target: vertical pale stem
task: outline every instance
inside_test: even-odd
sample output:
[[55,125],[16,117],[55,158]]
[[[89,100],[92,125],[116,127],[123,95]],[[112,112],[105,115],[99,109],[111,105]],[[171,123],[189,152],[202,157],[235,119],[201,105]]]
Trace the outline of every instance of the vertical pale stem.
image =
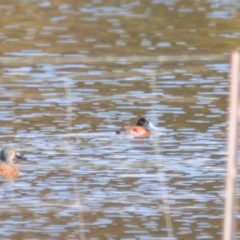
[[225,198],[224,221],[224,225],[223,240],[233,240],[235,236],[235,229],[236,225],[235,218],[235,214],[236,206],[235,208],[236,196],[236,191],[237,169],[237,156],[238,134],[238,110],[239,92],[240,70],[240,55],[238,51],[234,51],[232,55],[231,60],[230,90],[229,101],[229,116],[228,139],[228,149],[227,168],[226,185]]

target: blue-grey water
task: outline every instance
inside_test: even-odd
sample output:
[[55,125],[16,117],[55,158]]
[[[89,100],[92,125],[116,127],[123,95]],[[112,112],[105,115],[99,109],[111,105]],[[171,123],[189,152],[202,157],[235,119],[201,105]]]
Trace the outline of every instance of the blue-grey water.
[[[12,146],[28,157],[28,161],[15,161],[21,173],[14,182],[1,178],[0,239],[82,239],[142,239],[221,239],[222,227],[225,175],[229,61],[229,54],[239,46],[239,20],[240,14],[238,1],[178,1],[144,0],[128,1],[73,1],[55,0],[41,1],[22,0],[9,2],[0,1],[0,61],[1,65],[0,90],[0,135],[1,146]],[[115,135],[115,131],[125,124],[135,124],[142,115],[148,118],[160,129],[148,138],[138,138]]]

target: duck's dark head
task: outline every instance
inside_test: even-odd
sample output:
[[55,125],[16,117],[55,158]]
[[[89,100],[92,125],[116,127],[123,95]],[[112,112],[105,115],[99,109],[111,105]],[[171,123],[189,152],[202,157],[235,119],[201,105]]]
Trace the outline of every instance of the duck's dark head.
[[144,118],[140,118],[137,123],[136,125],[138,126],[142,126],[149,130],[156,130],[157,129],[148,119]]
[[13,164],[13,161],[15,158],[25,160],[27,159],[23,156],[22,156],[18,153],[17,153],[15,149],[11,147],[4,147],[0,152],[0,158],[1,162],[12,164]]

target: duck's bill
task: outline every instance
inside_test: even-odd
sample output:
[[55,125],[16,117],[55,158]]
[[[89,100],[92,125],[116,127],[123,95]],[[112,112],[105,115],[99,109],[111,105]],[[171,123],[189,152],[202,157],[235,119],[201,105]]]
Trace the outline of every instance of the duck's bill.
[[27,160],[27,158],[23,156],[18,153],[16,153],[16,158],[19,159],[23,160]]
[[154,126],[151,122],[149,122],[148,127],[149,130],[158,130],[158,128]]

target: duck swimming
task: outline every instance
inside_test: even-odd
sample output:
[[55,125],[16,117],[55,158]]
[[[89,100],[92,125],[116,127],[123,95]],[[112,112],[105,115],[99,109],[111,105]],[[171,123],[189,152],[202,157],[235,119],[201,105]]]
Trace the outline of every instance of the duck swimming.
[[10,147],[4,147],[0,152],[0,176],[8,178],[16,178],[18,175],[18,169],[14,164],[13,160],[16,159],[28,160],[25,157],[20,155],[14,148]]
[[157,129],[148,119],[144,118],[140,118],[135,126],[130,126],[132,125],[126,126],[115,132],[118,134],[132,135],[138,137],[142,137],[149,136],[151,134],[151,130],[155,130]]

